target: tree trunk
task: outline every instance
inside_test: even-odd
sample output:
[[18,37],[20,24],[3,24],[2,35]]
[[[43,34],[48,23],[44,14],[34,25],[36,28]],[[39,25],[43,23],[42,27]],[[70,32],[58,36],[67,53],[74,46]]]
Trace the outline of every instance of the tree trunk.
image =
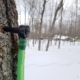
[[63,5],[62,4],[63,0],[61,0],[57,8],[56,9],[55,14],[54,12],[54,17],[51,25],[50,32],[51,32],[48,37],[48,43],[47,41],[46,51],[48,51],[49,47],[50,41],[52,37],[51,35],[54,35],[54,27],[56,20],[57,15],[59,10],[61,9]]
[[17,41],[17,35],[11,34],[12,33],[7,33],[2,30],[2,28],[6,26],[13,27],[18,27],[18,22],[17,21],[18,17],[15,4],[14,0],[0,0],[0,80],[17,80],[16,77],[17,77],[16,73],[17,61],[17,52],[18,48]]
[[[61,14],[60,25],[60,31],[59,35],[60,33],[59,42],[58,49],[60,49],[61,42],[62,30],[62,17],[63,13],[62,15],[63,10],[63,6],[62,6],[61,10]],[[61,3],[63,4],[63,2]]]

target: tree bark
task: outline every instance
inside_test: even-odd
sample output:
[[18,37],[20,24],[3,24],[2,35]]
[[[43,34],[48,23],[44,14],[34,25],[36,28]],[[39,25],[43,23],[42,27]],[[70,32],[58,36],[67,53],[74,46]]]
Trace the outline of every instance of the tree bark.
[[17,54],[18,46],[17,42],[18,38],[17,35],[11,34],[12,33],[7,33],[2,30],[2,28],[6,26],[11,27],[18,27],[18,20],[17,22],[18,16],[14,0],[0,0],[0,80],[18,80],[16,79],[17,77],[16,73],[17,69],[16,71],[17,67]]

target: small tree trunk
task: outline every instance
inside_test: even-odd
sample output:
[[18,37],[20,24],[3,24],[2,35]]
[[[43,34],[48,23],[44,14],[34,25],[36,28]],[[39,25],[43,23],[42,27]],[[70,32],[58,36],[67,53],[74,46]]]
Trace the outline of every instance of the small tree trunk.
[[[74,35],[76,38],[77,30],[77,18],[78,6],[78,0],[76,0],[76,13],[75,17],[76,15],[75,26],[75,35]],[[74,46],[75,44],[75,39],[74,41]]]
[[17,19],[18,19],[17,15],[18,17],[15,4],[14,0],[0,0],[0,80],[17,80],[16,77],[17,77],[16,73],[17,61],[17,52],[18,48],[17,41],[17,36],[13,34],[7,33],[2,30],[2,28],[6,26],[13,27],[18,27]]
[[50,40],[50,38],[49,38],[47,43],[46,50],[47,51],[48,51]]
[[41,14],[40,24],[39,37],[39,43],[38,50],[41,50],[41,38],[42,30],[43,18],[44,13],[46,6],[46,0],[44,0],[43,7]]
[[[60,25],[60,37],[59,42],[58,49],[60,49],[61,41],[62,29],[62,16],[63,6],[62,6],[61,10],[61,14]],[[61,3],[63,4],[63,2]]]
[[48,40],[46,48],[46,50],[47,52],[49,47],[51,35],[54,35],[54,31],[53,33],[54,29],[54,25],[56,21],[56,19],[58,12],[62,7],[63,5],[62,4],[63,0],[61,0],[57,8],[56,9],[53,20],[51,25],[51,29],[50,30],[51,34],[49,34]]

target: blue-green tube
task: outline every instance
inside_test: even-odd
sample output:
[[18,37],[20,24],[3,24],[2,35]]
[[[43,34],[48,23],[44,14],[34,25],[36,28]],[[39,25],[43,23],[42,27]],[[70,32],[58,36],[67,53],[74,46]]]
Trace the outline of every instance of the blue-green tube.
[[21,38],[19,39],[19,43],[18,56],[18,67],[17,72],[18,76],[17,74],[17,80],[24,80],[24,65],[25,53],[26,43],[26,39]]

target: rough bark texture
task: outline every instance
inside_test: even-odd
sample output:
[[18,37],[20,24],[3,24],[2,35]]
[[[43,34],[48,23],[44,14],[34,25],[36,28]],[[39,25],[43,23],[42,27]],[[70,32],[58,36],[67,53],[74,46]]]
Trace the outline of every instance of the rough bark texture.
[[0,0],[0,80],[17,80],[16,77],[16,70],[17,56],[17,36],[13,34],[4,32],[2,29],[2,28],[6,26],[13,27],[18,27],[17,19],[18,19],[17,15],[18,17],[15,4],[14,0]]

